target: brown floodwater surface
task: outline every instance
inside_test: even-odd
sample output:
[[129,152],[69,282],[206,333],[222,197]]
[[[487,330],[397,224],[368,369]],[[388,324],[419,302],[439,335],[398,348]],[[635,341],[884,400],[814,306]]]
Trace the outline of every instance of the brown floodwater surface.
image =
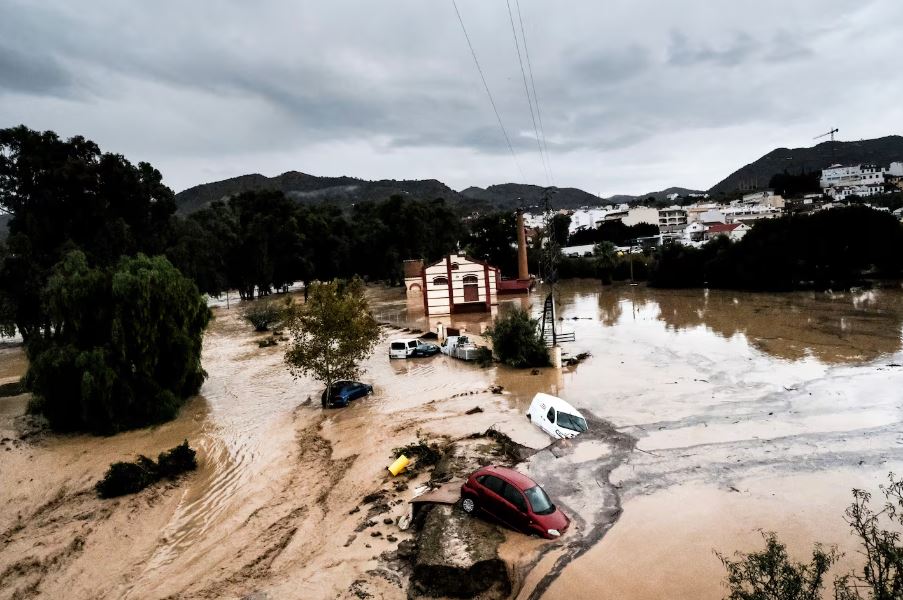
[[[240,598],[259,590],[275,598],[405,598],[405,582],[381,556],[411,534],[381,520],[403,515],[414,488],[391,494],[390,512],[369,521],[360,498],[391,485],[386,469],[398,448],[422,436],[455,438],[495,427],[537,452],[518,467],[538,480],[574,522],[564,537],[549,543],[508,532],[500,553],[511,564],[518,598],[721,598],[723,569],[712,551],[749,550],[762,543],[757,528],[774,529],[800,561],[816,541],[838,545],[848,553],[839,569],[855,568],[856,554],[842,516],[853,486],[874,491],[889,471],[903,468],[903,341],[903,290],[899,287],[844,293],[757,294],[696,290],[654,290],[639,286],[603,287],[593,281],[569,281],[558,286],[559,327],[577,336],[563,351],[592,355],[577,366],[533,372],[497,366],[485,368],[446,357],[389,361],[387,340],[410,334],[389,327],[364,367],[375,394],[341,410],[320,410],[320,385],[309,379],[293,380],[283,364],[284,345],[260,349],[257,335],[240,319],[241,303],[218,308],[204,340],[203,365],[210,377],[172,423],[110,437],[31,435],[24,416],[27,394],[0,401],[0,467],[0,600],[23,594],[78,598]],[[113,501],[96,500],[90,488],[110,462],[159,453],[186,438],[198,450],[199,470],[182,481]],[[370,288],[371,304],[379,321],[431,331],[440,323],[480,333],[493,314],[426,318],[421,307],[409,305],[400,289]],[[523,417],[536,392],[558,394],[585,413],[593,429],[573,441],[555,443]],[[0,346],[0,383],[15,381],[27,368],[20,346]],[[544,291],[504,300],[494,315],[518,305],[538,312]]]

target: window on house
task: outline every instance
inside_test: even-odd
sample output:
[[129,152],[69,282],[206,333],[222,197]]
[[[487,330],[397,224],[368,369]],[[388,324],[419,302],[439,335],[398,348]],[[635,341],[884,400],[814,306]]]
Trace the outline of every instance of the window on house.
[[477,277],[473,275],[467,275],[462,280],[464,284],[478,284],[479,281]]
[[448,285],[448,281],[447,277],[435,277],[432,282],[434,286],[446,286]]
[[458,270],[459,268],[459,264],[455,262],[453,263],[452,263],[450,268],[453,270]]

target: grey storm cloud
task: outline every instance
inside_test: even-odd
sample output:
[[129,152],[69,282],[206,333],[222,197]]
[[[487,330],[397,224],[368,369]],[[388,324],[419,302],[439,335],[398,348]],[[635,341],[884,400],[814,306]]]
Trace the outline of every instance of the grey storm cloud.
[[[156,164],[176,190],[207,180],[257,171],[272,174],[291,168],[314,173],[396,178],[434,177],[457,187],[497,183],[514,177],[512,160],[450,2],[391,0],[379,3],[302,1],[155,3],[0,0],[0,127],[18,124],[92,138],[106,149]],[[709,186],[714,173],[728,172],[778,145],[802,145],[843,114],[847,120],[837,125],[859,138],[893,133],[891,126],[877,127],[875,116],[887,112],[887,123],[903,122],[900,110],[889,98],[903,94],[903,84],[886,79],[886,69],[864,70],[859,65],[889,63],[900,42],[894,24],[903,18],[903,4],[890,0],[805,0],[713,5],[706,0],[548,3],[537,0],[511,1],[522,9],[546,139],[559,184],[613,192],[641,192],[668,185]],[[507,133],[530,182],[542,183],[542,170],[505,2],[457,1]],[[828,68],[846,74],[846,86],[833,85],[820,74]],[[656,166],[642,179],[621,173],[653,160]],[[715,155],[705,154],[715,143],[726,148]],[[868,95],[869,85],[881,86],[882,95]]]

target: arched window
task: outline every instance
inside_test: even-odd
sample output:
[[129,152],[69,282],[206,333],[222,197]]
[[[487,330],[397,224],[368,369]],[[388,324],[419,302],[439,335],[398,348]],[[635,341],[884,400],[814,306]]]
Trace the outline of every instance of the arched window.
[[432,284],[435,286],[446,286],[448,285],[448,281],[447,277],[439,276],[441,277],[436,277],[432,280]]
[[463,278],[463,283],[466,284],[478,284],[479,282],[478,277],[473,275],[468,275]]
[[452,271],[453,270],[457,270],[459,269],[459,265],[457,262],[453,262],[450,267]]
[[421,285],[417,283],[414,283],[410,285],[409,291],[413,293],[420,293],[422,290]]

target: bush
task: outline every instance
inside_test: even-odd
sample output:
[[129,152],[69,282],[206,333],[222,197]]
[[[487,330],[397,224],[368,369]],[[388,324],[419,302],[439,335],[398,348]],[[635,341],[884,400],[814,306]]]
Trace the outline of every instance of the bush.
[[136,493],[159,480],[156,467],[152,460],[140,455],[136,462],[117,462],[112,464],[102,479],[95,486],[98,496],[102,498],[109,498]]
[[517,308],[497,318],[492,327],[487,332],[487,336],[493,341],[493,351],[500,361],[510,366],[518,368],[528,368],[548,366],[550,362],[548,352],[538,327],[538,322],[534,319],[523,309]]
[[161,478],[167,478],[172,479],[185,472],[196,469],[197,465],[196,456],[196,451],[189,447],[187,439],[181,444],[160,454],[158,458],[158,471]]
[[118,462],[111,464],[103,479],[94,484],[99,498],[111,498],[138,492],[162,479],[174,479],[183,473],[196,469],[197,465],[195,451],[189,447],[187,439],[181,444],[160,454],[157,463],[141,454],[135,462]]
[[270,301],[258,300],[251,303],[249,307],[244,310],[242,317],[254,327],[255,331],[262,332],[267,331],[274,325],[282,321],[285,316],[285,310],[275,301]]
[[834,548],[824,550],[819,544],[814,547],[811,564],[797,563],[790,560],[786,551],[786,546],[778,540],[773,532],[763,533],[766,543],[765,550],[748,554],[736,553],[737,560],[733,561],[723,555],[716,553],[728,572],[725,583],[730,592],[725,600],[821,600],[825,574],[840,556]]
[[202,335],[210,316],[206,303],[194,284],[179,273],[165,258],[139,256],[122,260],[116,269],[90,268],[82,252],[74,251],[65,257],[54,270],[44,294],[55,332],[52,338],[35,337],[28,343],[28,351],[31,362],[26,381],[35,396],[34,404],[47,418],[52,428],[59,431],[87,430],[99,434],[107,434],[173,419],[186,398],[197,393],[206,375],[200,364]]

